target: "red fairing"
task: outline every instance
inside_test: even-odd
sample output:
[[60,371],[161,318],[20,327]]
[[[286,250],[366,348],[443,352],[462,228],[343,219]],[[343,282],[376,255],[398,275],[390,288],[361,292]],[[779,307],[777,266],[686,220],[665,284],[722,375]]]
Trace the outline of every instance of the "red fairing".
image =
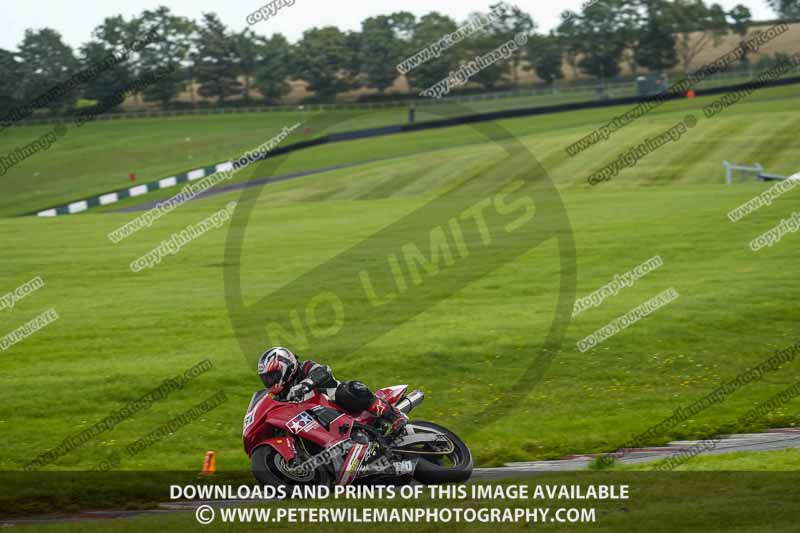
[[383,399],[394,406],[404,395],[409,385],[396,385],[398,386],[387,387],[379,390],[375,392],[376,397]]
[[252,447],[254,449],[259,446],[265,445],[270,446],[276,450],[287,462],[295,458],[296,452],[293,439],[286,437],[273,437],[257,443]]
[[337,475],[336,484],[341,485],[351,484],[355,480],[364,461],[370,449],[370,444],[355,444],[349,451],[345,459],[341,470]]
[[[295,435],[326,448],[349,438],[354,418],[332,403],[323,395],[318,393],[312,398],[302,403],[292,403],[276,401],[269,395],[265,395],[246,415],[244,420],[243,435],[244,448],[249,457],[259,445],[271,445],[287,460],[294,458],[294,439]],[[318,406],[327,407],[340,413],[338,417],[329,424],[329,429],[325,429],[308,411]],[[293,442],[289,447],[276,443],[276,437]],[[343,424],[348,426],[346,430],[342,430]]]

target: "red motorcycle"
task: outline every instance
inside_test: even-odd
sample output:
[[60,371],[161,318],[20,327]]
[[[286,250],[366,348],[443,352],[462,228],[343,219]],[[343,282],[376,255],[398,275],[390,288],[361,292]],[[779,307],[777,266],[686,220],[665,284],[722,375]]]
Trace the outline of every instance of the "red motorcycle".
[[[470,450],[462,440],[447,429],[429,422],[411,421],[395,434],[387,436],[376,424],[384,422],[365,411],[356,415],[348,413],[318,392],[310,399],[299,402],[283,402],[277,400],[264,389],[253,395],[244,419],[243,436],[244,448],[250,459],[254,476],[261,484],[278,486],[293,485],[325,485],[363,483],[395,484],[416,481],[427,484],[467,481],[472,473],[473,459]],[[375,394],[407,414],[424,400],[423,392],[414,391],[406,395],[407,384],[378,390]]]

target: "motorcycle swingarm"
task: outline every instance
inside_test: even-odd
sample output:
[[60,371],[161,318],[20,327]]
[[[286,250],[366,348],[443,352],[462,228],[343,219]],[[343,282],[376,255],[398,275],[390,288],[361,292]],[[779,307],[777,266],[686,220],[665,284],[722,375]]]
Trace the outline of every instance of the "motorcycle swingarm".
[[[392,443],[391,450],[396,453],[401,454],[445,455],[451,453],[454,449],[454,445],[443,434],[428,432],[423,432],[419,433],[412,433],[404,436],[396,440]],[[446,449],[438,451],[433,451],[427,450],[423,452],[418,450],[407,450],[402,448],[424,443],[428,443],[443,444],[448,445]]]
[[401,437],[393,441],[393,447],[400,447],[422,443],[437,442],[447,438],[438,433],[428,432],[422,432],[420,433],[412,433]]

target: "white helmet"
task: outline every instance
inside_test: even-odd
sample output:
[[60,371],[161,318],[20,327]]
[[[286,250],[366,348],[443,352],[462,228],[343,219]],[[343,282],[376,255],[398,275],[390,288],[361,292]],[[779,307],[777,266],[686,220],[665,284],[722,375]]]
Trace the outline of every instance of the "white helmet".
[[258,372],[261,379],[267,389],[273,394],[278,394],[283,391],[287,383],[289,383],[297,372],[299,365],[296,356],[288,349],[281,347],[274,347],[263,353],[259,360],[258,367]]

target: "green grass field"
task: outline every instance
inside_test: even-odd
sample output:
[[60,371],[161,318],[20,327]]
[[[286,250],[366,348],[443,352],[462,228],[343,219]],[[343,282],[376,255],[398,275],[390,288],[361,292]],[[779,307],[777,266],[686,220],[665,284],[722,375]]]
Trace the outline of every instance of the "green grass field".
[[[67,133],[45,154],[37,154],[9,170],[0,183],[0,215],[20,214],[130,186],[129,173],[137,174],[137,183],[148,182],[232,158],[267,141],[282,129],[301,121],[307,125],[287,139],[285,143],[311,138],[320,134],[405,123],[408,112],[402,108],[370,111],[298,112],[280,112],[98,122],[80,128],[68,127]],[[399,138],[369,140],[348,146],[336,145],[313,150],[294,158],[283,169],[287,171],[304,170],[383,157],[402,155],[479,141],[471,130],[452,129],[445,135],[438,131]],[[627,109],[621,107],[511,121],[503,124],[517,136],[539,134],[537,141],[548,140],[547,145],[533,151],[539,159],[555,146],[561,157],[549,162],[548,170],[559,166],[568,173],[583,167],[563,164],[566,155],[561,149],[589,132],[592,127]],[[420,107],[417,114],[419,121],[520,107],[586,100],[584,95],[543,102],[538,98],[512,98],[482,101],[461,105],[444,104]],[[0,133],[0,155],[29,143],[52,130],[52,124],[32,127],[13,128]],[[796,87],[768,90],[751,97],[749,101],[764,101],[764,106],[752,112],[783,111],[783,105],[766,103],[775,100],[789,100],[798,97]],[[669,115],[683,109],[696,109],[698,104],[674,102],[652,112],[649,116]],[[754,137],[777,134],[774,124],[762,124],[764,131],[750,132]],[[646,132],[641,124],[626,128],[633,139]],[[235,182],[256,177],[249,168],[236,175]],[[154,199],[170,196],[178,191],[168,190],[147,197]],[[780,151],[767,146],[765,155]],[[626,142],[620,134],[618,143]],[[714,165],[714,177],[719,173]]]
[[[797,87],[765,91],[709,120],[701,115],[707,98],[669,104],[578,156],[569,159],[564,148],[622,110],[608,109],[501,122],[540,161],[560,193],[569,218],[577,259],[576,296],[585,296],[649,258],[660,254],[665,266],[567,324],[563,342],[540,380],[519,386],[513,403],[493,407],[484,423],[476,425],[470,414],[506,394],[529,369],[555,319],[561,264],[555,239],[514,256],[482,279],[468,279],[452,297],[428,301],[423,311],[351,352],[335,345],[300,353],[331,365],[339,379],[362,379],[374,388],[404,382],[427,393],[417,416],[449,426],[469,443],[480,466],[554,457],[569,453],[609,451],[798,339],[797,235],[787,235],[774,247],[753,254],[747,244],[798,209],[800,201],[794,191],[735,224],[725,214],[767,188],[759,183],[724,187],[721,161],[760,162],[772,173],[799,171]],[[254,202],[240,260],[225,255],[228,226],[212,231],[154,268],[134,275],[128,265],[170,236],[240,198],[238,193],[190,203],[117,246],[106,235],[132,218],[131,214],[93,213],[47,220],[11,216],[125,185],[130,169],[147,181],[196,166],[184,160],[189,136],[195,161],[212,162],[260,143],[297,117],[269,115],[93,123],[0,179],[0,235],[7,251],[0,276],[1,295],[39,274],[47,285],[0,314],[1,336],[53,306],[61,319],[2,353],[0,469],[16,469],[203,359],[210,359],[215,367],[185,387],[54,462],[50,469],[91,469],[113,454],[122,454],[121,469],[199,469],[206,450],[216,450],[220,469],[246,469],[249,463],[241,447],[241,416],[259,381],[254,371],[255,347],[268,343],[260,323],[243,338],[229,316],[224,283],[226,269],[240,267],[245,303],[253,303],[293,281],[466,180],[475,184],[446,197],[455,207],[466,194],[478,202],[502,175],[534,171],[504,159],[503,144],[488,143],[477,130],[463,127],[334,145],[301,152],[282,162],[280,172],[383,158],[375,163],[270,185]],[[737,416],[796,382],[800,374],[794,361],[650,443],[800,423],[795,400],[750,427],[737,427]],[[678,142],[667,145],[602,186],[589,187],[586,177],[644,138],[665,130],[691,112],[700,123]],[[584,354],[576,342],[670,286],[681,298]],[[219,390],[225,390],[228,402],[133,458],[124,456],[123,448]],[[403,117],[399,114],[322,118],[333,129],[352,129]],[[37,128],[18,128],[0,139],[2,151],[36,136]],[[423,233],[441,222],[434,214],[414,220],[412,228]],[[330,273],[344,278],[371,264],[368,260]],[[456,285],[464,269],[438,275]],[[405,243],[402,233],[385,247]],[[258,176],[257,168],[240,178]]]

